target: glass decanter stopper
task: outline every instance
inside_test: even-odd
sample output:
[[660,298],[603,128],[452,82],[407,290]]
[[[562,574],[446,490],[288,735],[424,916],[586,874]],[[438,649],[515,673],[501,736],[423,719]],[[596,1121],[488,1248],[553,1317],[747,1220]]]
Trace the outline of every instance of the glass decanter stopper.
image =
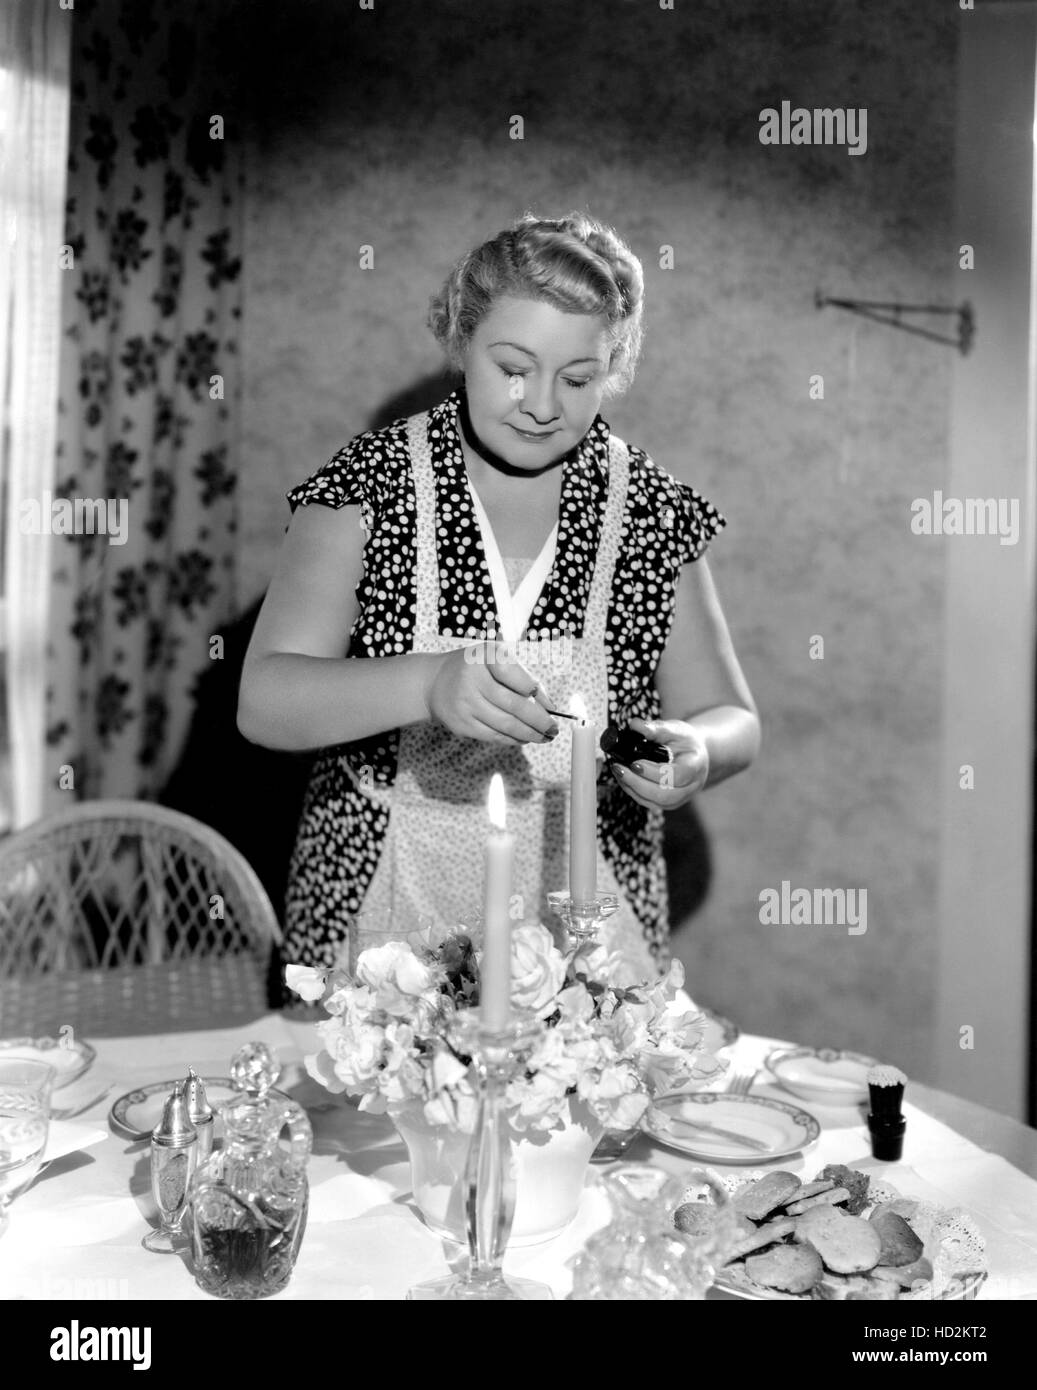
[[196,1282],[207,1292],[226,1299],[254,1299],[278,1293],[290,1279],[304,1230],[308,1203],[306,1166],[312,1146],[312,1131],[302,1106],[272,1087],[281,1071],[271,1050],[263,1043],[251,1043],[238,1050],[231,1064],[231,1078],[240,1091],[222,1107],[225,1136],[223,1146],[199,1167],[192,1182],[189,1217]]

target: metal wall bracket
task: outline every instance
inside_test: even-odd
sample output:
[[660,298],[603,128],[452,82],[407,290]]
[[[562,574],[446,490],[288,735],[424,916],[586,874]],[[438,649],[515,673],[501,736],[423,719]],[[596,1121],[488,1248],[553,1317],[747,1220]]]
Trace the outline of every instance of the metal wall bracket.
[[[895,302],[890,303],[828,296],[818,289],[815,293],[815,308],[821,309],[829,305],[850,311],[879,323],[918,335],[939,343],[957,347],[964,356],[970,350],[975,334],[975,316],[971,305],[967,301],[958,307],[933,305],[908,305]],[[947,337],[911,323],[903,322],[904,315],[955,315],[957,319],[957,337]]]

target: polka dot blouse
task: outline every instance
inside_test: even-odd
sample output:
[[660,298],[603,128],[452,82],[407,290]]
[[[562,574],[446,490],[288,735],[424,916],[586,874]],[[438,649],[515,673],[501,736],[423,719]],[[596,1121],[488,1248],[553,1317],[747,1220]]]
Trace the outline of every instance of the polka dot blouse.
[[[656,465],[645,452],[630,445],[630,474],[622,539],[614,577],[607,629],[610,720],[619,724],[660,714],[654,676],[672,624],[676,588],[682,565],[698,559],[726,521],[709,501]],[[322,750],[312,772],[292,860],[286,904],[285,958],[298,963],[331,964],[375,874],[389,813],[353,787],[345,769],[390,787],[395,776],[398,730]],[[287,496],[291,507],[359,505],[365,540],[363,573],[357,590],[359,612],[349,637],[349,657],[384,657],[409,653],[414,635],[416,539],[414,486],[406,437],[405,419],[383,429],[361,433]],[[436,479],[437,548],[440,571],[439,624],[442,635],[482,640],[497,622],[492,585],[468,488],[456,423],[458,391],[429,412],[429,436]],[[580,637],[607,493],[609,425],[598,415],[573,459],[564,465],[555,562],[530,618],[526,635],[542,640],[565,633]],[[662,812],[635,804],[604,768],[600,776],[599,844],[643,929],[647,943],[660,963],[666,958],[669,923],[662,845]]]

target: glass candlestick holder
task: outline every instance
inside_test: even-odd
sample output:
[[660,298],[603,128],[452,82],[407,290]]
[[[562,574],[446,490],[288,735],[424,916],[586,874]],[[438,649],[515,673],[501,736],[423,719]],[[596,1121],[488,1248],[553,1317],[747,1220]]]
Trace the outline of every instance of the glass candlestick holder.
[[561,919],[567,930],[572,946],[578,947],[585,942],[597,940],[602,923],[612,916],[618,909],[618,894],[598,891],[590,898],[584,900],[576,899],[566,890],[548,893],[548,903],[553,913]]
[[464,1186],[468,1261],[467,1270],[411,1287],[407,1298],[416,1301],[441,1301],[552,1300],[554,1295],[548,1285],[502,1273],[503,1258],[511,1232],[516,1192],[515,1169],[505,1105],[506,1086],[523,1066],[546,1027],[538,1018],[515,1017],[502,1029],[486,1028],[477,1009],[460,1012],[450,1025],[447,1036],[454,1051],[473,1060],[478,1090],[478,1109],[463,1180]]

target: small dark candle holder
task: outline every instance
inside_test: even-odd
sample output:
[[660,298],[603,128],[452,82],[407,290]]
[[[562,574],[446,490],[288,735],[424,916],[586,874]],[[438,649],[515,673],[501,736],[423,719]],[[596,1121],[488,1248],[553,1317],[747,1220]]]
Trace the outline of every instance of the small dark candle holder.
[[877,1160],[895,1162],[901,1160],[906,1121],[901,1108],[906,1076],[893,1066],[876,1066],[869,1070],[867,1076],[871,1106],[867,1119],[873,1155]]

